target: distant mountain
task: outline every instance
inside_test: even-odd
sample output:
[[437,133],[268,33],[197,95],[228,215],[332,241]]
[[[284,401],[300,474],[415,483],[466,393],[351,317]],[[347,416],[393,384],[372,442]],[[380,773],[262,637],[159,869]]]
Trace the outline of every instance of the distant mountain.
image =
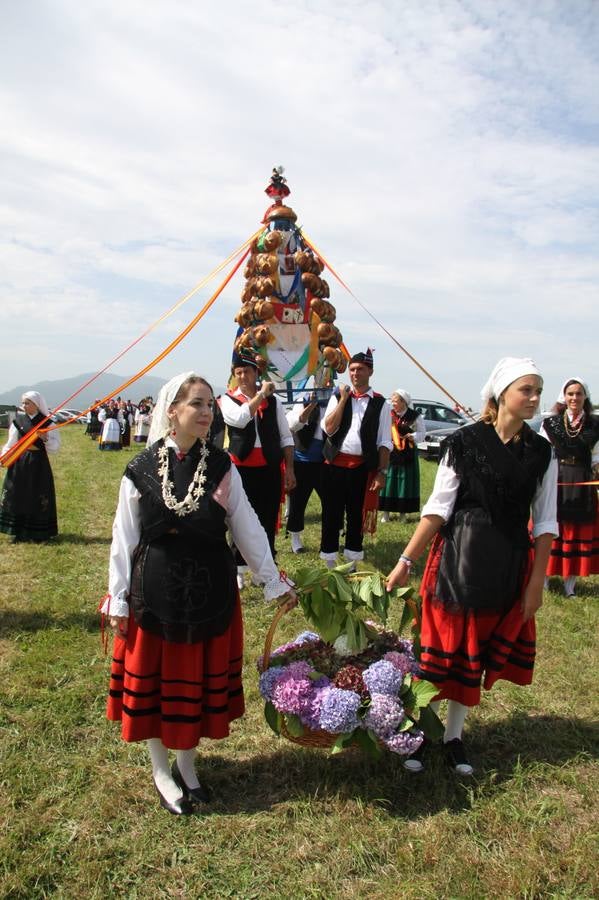
[[[80,387],[92,378],[95,373],[86,373],[63,379],[52,381],[44,381],[34,384],[19,385],[0,395],[0,404],[18,404],[24,391],[35,390],[42,394],[51,408],[55,408]],[[105,397],[113,392],[130,377],[108,372],[99,377],[66,405],[76,409],[84,409],[93,403],[95,399]],[[165,382],[165,379],[152,376],[144,376],[122,392],[123,399],[132,399],[136,404],[142,397],[151,396],[156,399],[159,390]]]

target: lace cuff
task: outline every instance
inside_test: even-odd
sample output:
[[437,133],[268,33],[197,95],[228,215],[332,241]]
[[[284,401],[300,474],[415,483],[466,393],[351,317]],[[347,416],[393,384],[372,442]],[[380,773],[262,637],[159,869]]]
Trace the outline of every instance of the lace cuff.
[[120,617],[129,617],[129,605],[126,597],[127,595],[125,591],[121,591],[116,597],[107,596],[103,604],[100,609],[100,612],[107,616]]
[[295,585],[284,573],[280,573],[277,577],[272,579],[265,583],[264,588],[264,598],[266,602],[268,602],[287,593]]

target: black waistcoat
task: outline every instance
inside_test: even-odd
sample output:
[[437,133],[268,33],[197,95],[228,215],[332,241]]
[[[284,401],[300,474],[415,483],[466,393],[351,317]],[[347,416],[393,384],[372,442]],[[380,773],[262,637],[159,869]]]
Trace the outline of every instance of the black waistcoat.
[[[378,394],[369,399],[360,429],[360,437],[364,462],[369,471],[377,468],[378,462],[377,436],[381,411],[386,399]],[[340,447],[350,428],[352,419],[352,406],[351,398],[345,404],[339,429],[333,436],[327,436],[324,444],[323,453],[327,461],[332,462],[340,451]],[[335,392],[338,399],[339,393]]]
[[[280,443],[280,435],[277,420],[277,410],[276,401],[273,396],[269,396],[266,401],[266,408],[251,419],[244,428],[227,425],[229,436],[229,451],[241,461],[247,458],[254,448],[256,436],[256,422],[263,453],[267,463],[274,464],[281,461],[283,455]],[[237,396],[227,394],[237,405],[243,405],[244,401]]]
[[441,530],[444,541],[436,591],[438,598],[449,606],[489,611],[504,611],[511,608],[520,593],[531,543],[528,528],[531,503],[549,465],[552,453],[549,443],[524,424],[519,440],[503,444],[492,425],[480,422],[460,429],[448,437],[442,447],[445,460],[461,478],[453,514]]
[[[31,418],[25,414],[16,414],[13,423],[20,435],[22,437],[31,431],[36,425],[44,420],[45,416],[40,413],[38,413]],[[42,451],[46,452],[46,445],[40,436],[33,442],[32,446]],[[51,422],[46,423],[51,425]]]
[[[232,464],[225,452],[211,446],[207,462],[205,492],[199,500],[198,509],[185,516],[179,516],[165,505],[162,495],[162,479],[158,472],[158,451],[164,441],[159,441],[136,457],[126,468],[125,475],[132,480],[140,495],[141,540],[134,554],[130,598],[131,608],[136,621],[143,629],[162,636],[167,641],[179,643],[194,643],[223,633],[230,623],[236,600],[236,566],[226,539],[225,509],[212,498],[212,494]],[[200,445],[198,441],[182,461],[178,461],[173,449],[169,448],[169,479],[174,485],[176,500],[183,499],[194,476],[200,457]]]
[[312,442],[320,417],[321,411],[321,407],[318,403],[311,412],[305,425],[300,429],[293,433],[294,442],[296,447],[301,451],[306,452],[308,451]]
[[595,486],[586,486],[578,483],[591,480],[592,460],[592,449],[599,439],[599,417],[592,415],[585,415],[581,431],[575,436],[568,435],[562,414],[552,416],[544,420],[543,425],[548,436],[555,449],[559,462],[558,515],[560,521],[575,522],[590,522],[595,520],[597,509],[597,492]]

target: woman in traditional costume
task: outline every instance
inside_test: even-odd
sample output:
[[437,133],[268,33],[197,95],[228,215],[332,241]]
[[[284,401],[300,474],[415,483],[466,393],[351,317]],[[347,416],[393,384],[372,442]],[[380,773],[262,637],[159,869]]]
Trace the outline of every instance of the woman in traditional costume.
[[121,429],[123,422],[123,416],[117,404],[111,402],[109,406],[101,410],[99,414],[99,419],[102,423],[102,431],[98,447],[101,450],[121,450],[122,446],[121,436]]
[[87,415],[87,425],[85,433],[93,440],[97,440],[102,431],[102,424],[99,420],[99,408],[98,410],[99,400],[94,400],[94,406],[89,411]]
[[[55,489],[48,453],[57,451],[61,445],[57,430],[44,433],[39,433],[36,439],[7,470],[0,505],[0,531],[13,536],[13,541],[44,541],[58,534]],[[9,450],[25,435],[49,414],[49,409],[43,396],[34,390],[23,393],[22,406],[24,412],[16,415],[9,429],[8,439],[0,455],[4,455]]]
[[121,446],[124,448],[130,448],[131,444],[131,433],[133,422],[133,415],[129,406],[125,401],[121,401],[119,408],[121,419],[120,428],[121,426]]
[[391,513],[399,513],[401,519],[406,513],[420,512],[420,477],[417,444],[423,441],[426,433],[423,418],[412,406],[412,397],[406,390],[399,388],[391,396],[391,430],[393,443],[385,485],[379,496],[379,508],[382,512],[381,523],[389,523]]
[[599,515],[596,485],[583,484],[599,478],[599,416],[593,415],[589,390],[585,382],[579,378],[570,378],[563,385],[553,415],[544,420],[540,431],[553,445],[559,462],[558,509],[559,535],[553,543],[547,571],[547,576],[558,575],[564,579],[564,592],[567,597],[575,597],[576,576],[583,577],[599,573]]
[[135,419],[135,427],[134,442],[146,445],[152,419],[152,415],[150,407],[145,401],[141,401],[135,412],[134,421]]
[[[388,579],[388,588],[406,584],[412,564],[433,538],[421,585],[422,619],[419,676],[438,686],[436,701],[449,700],[443,746],[447,761],[458,775],[470,775],[473,770],[460,739],[468,709],[479,704],[481,685],[488,690],[500,678],[522,686],[532,682],[535,653],[535,611],[541,606],[545,571],[553,538],[556,534],[557,465],[548,442],[525,423],[536,412],[542,388],[542,377],[531,359],[505,358],[498,362],[482,392],[484,407],[480,421],[460,429],[446,439],[432,494],[423,508],[420,523]],[[424,766],[419,753],[403,762],[407,770],[418,773]],[[532,507],[532,540],[528,530]]]
[[[154,780],[162,806],[175,815],[190,814],[194,803],[209,801],[209,791],[198,779],[195,768],[196,748],[202,738],[222,739],[228,735],[230,722],[244,715],[242,679],[243,632],[235,562],[226,539],[227,528],[263,583],[266,600],[289,595],[289,585],[274,565],[268,541],[245,494],[239,476],[228,455],[206,440],[213,418],[214,398],[211,386],[202,378],[189,371],[172,379],[160,390],[146,449],[128,464],[122,481],[114,525],[109,572],[109,592],[102,607],[115,633],[107,717],[122,724],[122,737],[127,742],[147,740]],[[168,747],[177,753],[173,766],[169,769]],[[293,593],[285,601],[296,603]]]

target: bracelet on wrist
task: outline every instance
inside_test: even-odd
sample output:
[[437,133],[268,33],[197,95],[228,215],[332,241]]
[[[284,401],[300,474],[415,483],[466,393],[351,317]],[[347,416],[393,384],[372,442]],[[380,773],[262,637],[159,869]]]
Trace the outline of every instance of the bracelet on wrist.
[[411,569],[413,562],[411,558],[403,554],[401,554],[399,559],[400,561],[405,563],[408,569]]

